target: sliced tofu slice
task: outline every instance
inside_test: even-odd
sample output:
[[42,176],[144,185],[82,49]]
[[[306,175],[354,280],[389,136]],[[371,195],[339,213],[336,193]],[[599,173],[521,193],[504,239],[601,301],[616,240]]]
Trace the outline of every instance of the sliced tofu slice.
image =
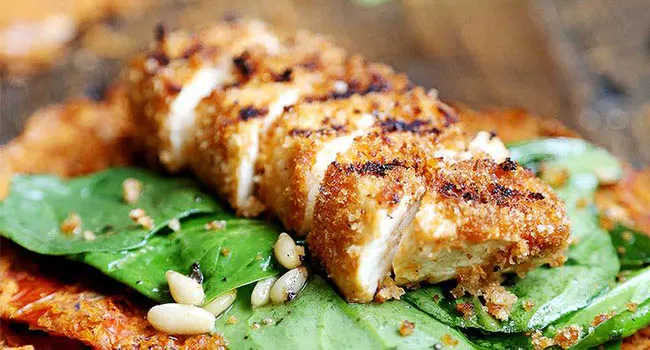
[[356,94],[344,99],[334,99],[320,102],[302,103],[283,114],[263,138],[263,153],[259,163],[260,171],[259,194],[261,199],[282,221],[286,229],[291,230],[302,236],[310,230],[316,196],[324,178],[326,169],[336,158],[338,154],[345,153],[352,145],[355,138],[366,134],[377,127],[378,118],[372,113],[378,110],[389,110],[393,108],[396,100],[396,92],[372,93],[364,96]]
[[265,208],[255,195],[256,165],[260,152],[260,139],[285,109],[307,96],[320,95],[331,90],[332,76],[341,76],[344,69],[345,56],[343,51],[322,38],[314,36],[303,36],[287,46],[286,52],[273,56],[248,56],[244,58],[245,62],[239,62],[240,70],[248,72],[245,84],[216,92],[200,104],[197,110],[199,116],[195,142],[198,149],[192,162],[192,167],[195,173],[200,179],[226,198],[240,215],[251,216],[257,215]]
[[[480,293],[483,287],[495,282],[503,271],[514,270],[522,273],[544,262],[555,264],[567,246],[570,228],[564,205],[550,187],[537,178],[528,170],[509,160],[497,163],[490,159],[471,159],[454,163],[441,161],[436,165],[429,164],[427,191],[411,228],[404,236],[393,261],[395,280],[400,285],[417,285],[422,282],[434,283],[456,278],[472,283],[460,286],[473,294]],[[462,276],[471,271],[475,276]]]
[[238,79],[233,70],[232,58],[249,49],[260,49],[269,54],[277,53],[280,49],[279,39],[267,30],[264,24],[258,21],[235,21],[210,28],[196,35],[184,32],[178,32],[167,35],[163,32],[159,33],[159,41],[155,50],[134,60],[125,75],[130,91],[133,109],[138,120],[138,130],[145,143],[152,162],[162,164],[170,173],[182,170],[187,164],[193,142],[193,134],[195,122],[195,108],[199,102],[217,88],[230,83]]
[[447,120],[439,108],[440,102],[424,93],[420,88],[404,94],[397,94],[390,108],[372,111],[378,120],[369,134],[355,138],[351,147],[328,166],[315,203],[312,227],[307,239],[312,256],[322,265],[342,293],[349,301],[368,302],[372,300],[380,282],[391,273],[393,259],[403,234],[410,228],[426,186],[423,170],[424,160],[431,154],[447,149],[462,151],[466,148],[463,133]]
[[[312,230],[306,238],[312,255],[321,265],[349,302],[371,302],[380,281],[390,274],[392,259],[396,251],[404,229],[409,227],[424,192],[424,180],[418,176],[416,170],[391,157],[391,152],[382,152],[387,158],[367,159],[361,150],[351,150],[342,155],[328,167],[323,184],[316,202]],[[387,147],[393,143],[384,143],[385,138],[377,135],[370,135],[357,139],[355,146],[360,143],[374,148],[380,145]]]

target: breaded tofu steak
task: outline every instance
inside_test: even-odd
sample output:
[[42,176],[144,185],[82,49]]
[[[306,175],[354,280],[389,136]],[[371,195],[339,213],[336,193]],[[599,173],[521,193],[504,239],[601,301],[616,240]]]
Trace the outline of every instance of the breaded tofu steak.
[[172,172],[189,167],[198,178],[231,205],[239,215],[256,216],[265,211],[279,219],[290,233],[306,238],[311,256],[325,271],[348,301],[369,302],[376,297],[377,290],[387,283],[410,287],[458,278],[460,291],[488,297],[483,287],[497,288],[503,271],[524,272],[543,263],[560,263],[571,232],[564,205],[546,184],[508,158],[508,150],[494,133],[474,130],[468,135],[452,109],[438,100],[436,92],[416,87],[404,76],[387,67],[347,53],[322,36],[302,32],[290,38],[279,39],[258,22],[235,21],[192,36],[186,33],[161,35],[155,51],[135,61],[125,76],[132,88],[132,105],[140,119],[139,127],[150,157]]

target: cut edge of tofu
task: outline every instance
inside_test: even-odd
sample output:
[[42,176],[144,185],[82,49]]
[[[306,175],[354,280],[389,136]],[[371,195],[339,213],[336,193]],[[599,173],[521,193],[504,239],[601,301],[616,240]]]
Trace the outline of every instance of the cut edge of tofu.
[[170,145],[170,150],[160,150],[160,159],[169,171],[175,172],[185,167],[188,162],[186,158],[193,140],[195,121],[195,109],[201,100],[208,96],[225,81],[227,80],[230,74],[230,60],[222,59],[219,65],[212,67],[205,67],[196,71],[189,83],[185,85],[170,105],[168,116],[166,119]]
[[306,181],[308,192],[306,197],[304,217],[302,226],[297,233],[303,236],[307,234],[311,228],[315,203],[320,188],[324,179],[327,168],[331,163],[335,161],[338,155],[346,152],[353,144],[356,137],[365,135],[374,124],[375,118],[369,114],[363,114],[356,123],[359,129],[347,135],[337,137],[325,143],[321,149],[317,152],[314,163],[311,170],[308,174]]
[[[236,186],[234,202],[230,204],[236,209],[244,213],[252,210],[256,201],[251,200],[254,196],[255,181],[256,176],[255,167],[260,151],[260,136],[267,131],[269,127],[283,112],[285,107],[295,104],[299,99],[300,95],[297,89],[290,89],[279,96],[274,102],[270,104],[269,111],[262,121],[254,127],[249,128],[249,140],[251,141],[245,149],[242,157],[239,157],[239,163],[236,167]],[[254,211],[249,214],[255,215]]]
[[378,287],[380,281],[391,273],[393,258],[397,252],[399,243],[405,230],[409,227],[414,219],[420,205],[420,201],[410,196],[405,196],[396,208],[389,213],[387,210],[383,209],[377,212],[375,222],[375,227],[370,229],[380,233],[372,240],[363,247],[359,248],[360,252],[358,258],[360,262],[357,272],[357,280],[363,291],[364,298],[362,300],[372,300]]

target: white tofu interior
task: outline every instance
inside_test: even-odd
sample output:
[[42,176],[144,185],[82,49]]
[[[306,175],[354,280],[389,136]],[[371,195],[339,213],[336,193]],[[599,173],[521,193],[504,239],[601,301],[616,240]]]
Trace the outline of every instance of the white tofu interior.
[[374,238],[364,246],[360,248],[359,259],[360,263],[357,273],[357,278],[363,289],[373,294],[380,280],[390,272],[393,258],[397,250],[398,244],[403,231],[410,225],[414,218],[419,206],[419,201],[415,201],[409,196],[404,196],[396,208],[390,211],[383,209],[378,211],[375,217],[374,226],[367,229],[371,232],[375,232]]
[[195,109],[199,102],[225,81],[230,74],[229,64],[223,63],[217,67],[203,68],[197,71],[189,83],[184,86],[178,95],[170,105],[170,110],[168,120],[169,139],[171,146],[171,153],[172,161],[178,164],[186,164],[187,159],[184,159],[184,152],[191,142],[195,124]]
[[364,114],[356,121],[358,130],[350,134],[335,138],[324,144],[317,154],[315,162],[311,170],[307,176],[307,185],[308,191],[304,217],[303,226],[300,231],[304,233],[308,232],[311,228],[315,203],[318,192],[325,175],[327,168],[332,162],[336,160],[337,155],[346,152],[352,145],[356,137],[364,135],[375,122],[375,118],[369,114]]
[[268,128],[283,112],[285,107],[295,104],[299,98],[299,94],[297,90],[292,89],[285,92],[274,102],[270,104],[268,113],[260,123],[256,123],[245,129],[249,134],[248,140],[250,140],[243,154],[238,166],[237,171],[238,186],[237,189],[237,201],[238,205],[244,204],[253,195],[255,174],[255,164],[259,155],[259,139],[261,134],[266,132]]

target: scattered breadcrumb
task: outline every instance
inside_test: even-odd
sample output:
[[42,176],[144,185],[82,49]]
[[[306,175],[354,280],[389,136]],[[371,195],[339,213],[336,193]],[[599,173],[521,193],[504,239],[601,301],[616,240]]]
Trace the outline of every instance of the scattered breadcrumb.
[[464,318],[467,319],[471,318],[474,314],[474,305],[470,303],[460,303],[456,304],[456,311],[463,315]]
[[523,302],[523,305],[522,305],[525,311],[530,311],[534,308],[535,304],[531,301],[527,300]]
[[581,209],[587,207],[587,206],[589,203],[589,202],[588,198],[584,197],[582,197],[576,201],[576,207]]
[[226,324],[231,325],[237,324],[240,321],[233,315],[231,315],[227,318],[226,323]]
[[542,164],[540,171],[539,177],[544,181],[553,187],[556,188],[563,186],[566,182],[570,176],[568,170],[565,168],[557,166],[549,166],[546,164]]
[[407,320],[404,320],[401,324],[399,330],[399,334],[404,337],[407,336],[411,335],[414,331],[415,327],[415,323],[413,323]]
[[136,203],[139,199],[142,191],[142,184],[139,180],[132,178],[127,178],[122,182],[123,198],[126,204],[132,204]]
[[222,248],[221,250],[221,254],[226,257],[227,257],[231,254],[231,250],[227,248]]
[[204,227],[205,227],[206,230],[218,230],[226,228],[226,221],[224,220],[213,220],[213,221],[206,223]]
[[542,350],[550,347],[554,345],[555,345],[555,343],[553,339],[543,336],[542,332],[538,330],[535,330],[531,335],[531,340],[533,347],[534,350]]
[[638,310],[638,304],[633,302],[628,302],[626,305],[626,306],[629,311],[634,313],[635,312]]
[[81,233],[82,222],[81,218],[76,212],[71,212],[61,225],[60,230],[64,233],[68,235],[75,235]]
[[622,237],[625,241],[630,242],[634,239],[633,233],[629,231],[626,231],[622,233]]
[[450,334],[446,333],[441,338],[442,341],[444,345],[454,347],[454,346],[458,345],[459,341],[451,336]]
[[263,325],[274,325],[275,323],[275,322],[272,318],[268,317],[267,317],[262,320]]
[[576,325],[572,325],[558,330],[554,338],[553,339],[554,343],[564,349],[567,349],[574,345],[579,339],[581,334],[581,327]]
[[396,299],[399,300],[405,293],[404,289],[396,285],[393,279],[389,277],[385,277],[381,283],[379,288],[374,298],[374,302],[382,303],[392,299]]
[[592,327],[596,327],[616,315],[614,311],[611,312],[607,313],[602,313],[595,316],[591,323]]
[[255,257],[255,260],[258,261],[262,260],[263,258],[263,256],[262,255],[258,253]]
[[181,230],[181,225],[180,220],[175,218],[169,221],[168,226],[172,231],[177,232]]
[[251,329],[255,330],[260,328],[261,327],[259,323],[255,322],[251,325]]
[[622,255],[626,253],[626,248],[622,246],[618,246],[616,249],[619,254]]
[[84,240],[89,241],[94,241],[96,238],[96,236],[94,232],[90,230],[85,230],[82,235]]

